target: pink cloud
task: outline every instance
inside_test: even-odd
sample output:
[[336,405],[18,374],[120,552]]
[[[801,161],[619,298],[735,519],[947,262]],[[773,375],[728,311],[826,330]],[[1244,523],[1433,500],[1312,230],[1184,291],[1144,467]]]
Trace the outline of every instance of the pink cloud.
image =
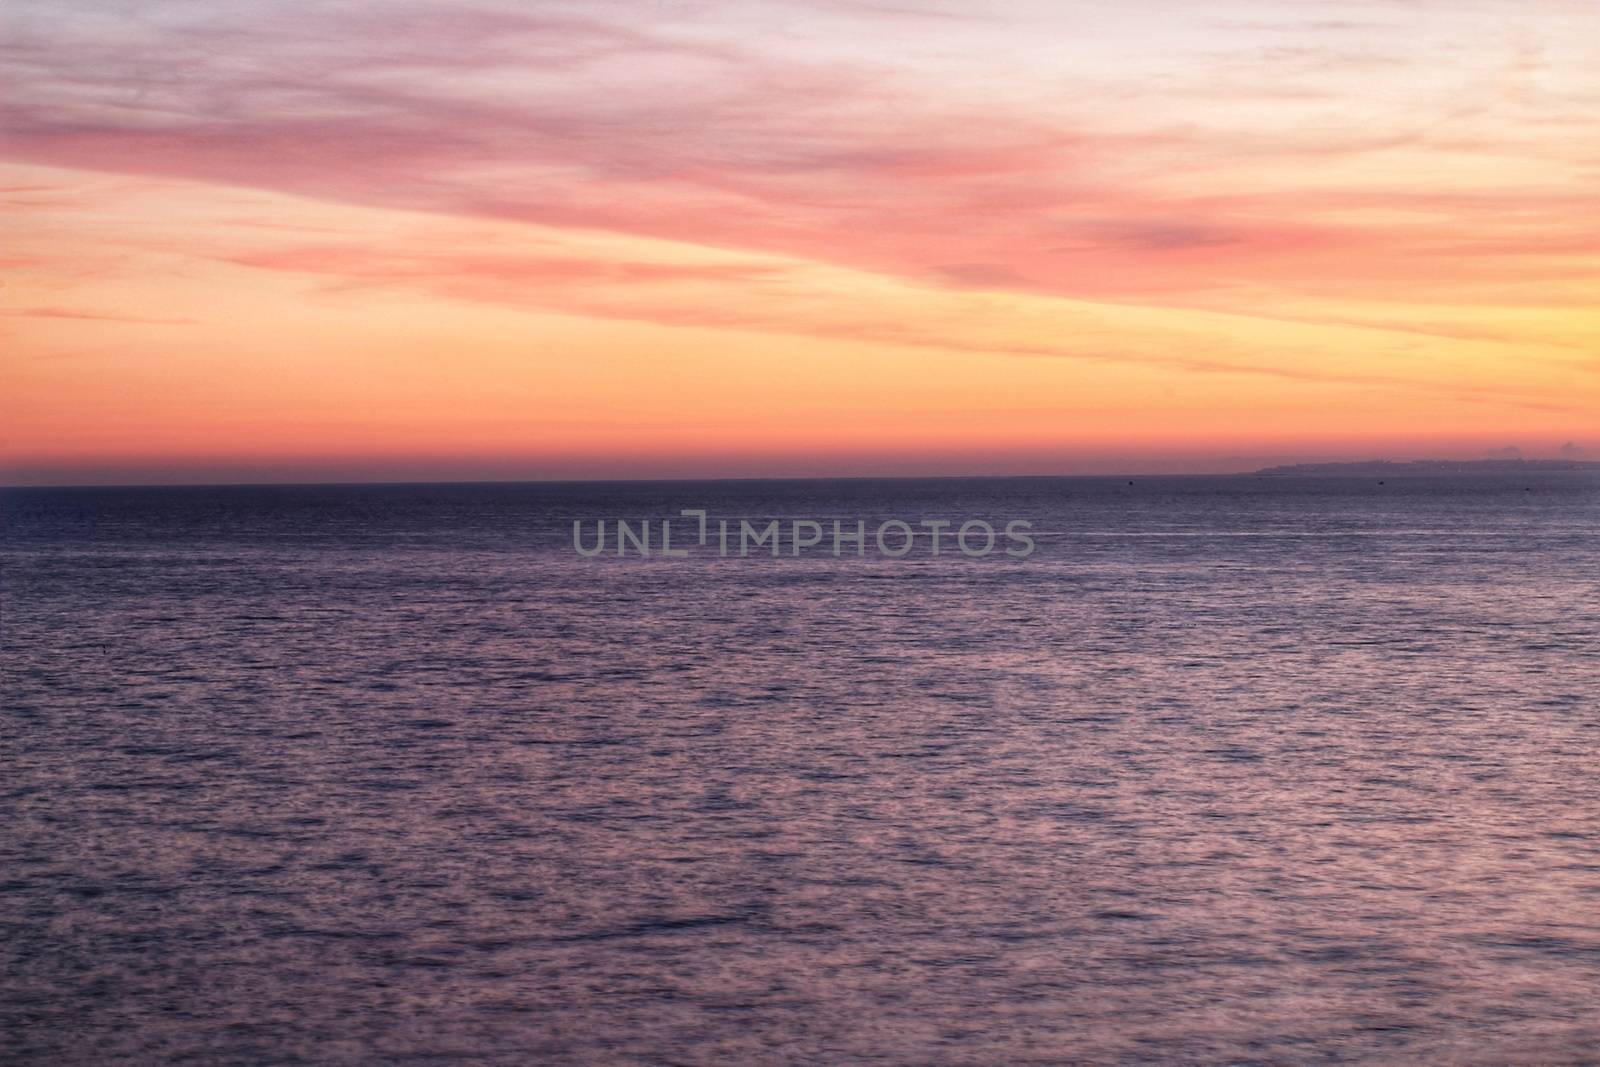
[[[1299,188],[1233,190],[1219,172],[1243,161],[1313,172],[1326,161],[1407,152],[1495,148],[1494,140],[1438,134],[1407,120],[1393,129],[1239,133],[1221,126],[1156,124],[1107,112],[1148,87],[1116,84],[1070,108],[1002,102],[921,81],[902,63],[851,58],[851,50],[770,46],[710,19],[681,15],[645,25],[628,6],[599,5],[592,16],[485,5],[211,9],[157,3],[143,33],[110,34],[70,18],[23,20],[0,54],[22,87],[0,109],[11,158],[98,170],[164,175],[278,190],[337,201],[610,230],[735,249],[775,252],[941,284],[1112,300],[1213,306],[1232,288],[1385,299],[1403,278],[1408,299],[1479,300],[1480,288],[1595,278],[1595,265],[1549,258],[1600,252],[1600,234],[1571,226],[1584,213],[1600,218],[1600,194],[1549,189],[1470,194]],[[1270,101],[1286,90],[1323,92],[1382,56],[1311,46],[1277,58],[1294,77],[1240,87]],[[835,4],[840,9],[914,28],[953,13],[945,7]],[[1405,223],[1350,222],[1360,206],[1408,212]],[[1345,24],[1314,32],[1347,37]]]
[[5,313],[12,317],[29,318],[98,321],[132,324],[161,325],[193,325],[196,319],[152,317],[60,307],[38,307]]

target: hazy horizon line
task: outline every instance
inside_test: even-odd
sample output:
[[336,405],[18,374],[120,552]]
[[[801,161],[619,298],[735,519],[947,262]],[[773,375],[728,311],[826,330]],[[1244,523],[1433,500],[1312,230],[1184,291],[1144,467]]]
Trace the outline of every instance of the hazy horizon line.
[[[1435,463],[1549,463],[1553,462],[1596,463],[1579,459],[1512,457],[1487,457],[1470,460],[1443,457],[1400,460],[1383,459],[1308,461],[1267,465],[1246,470],[1228,471],[1132,471],[1089,473],[844,474],[830,475],[760,475],[675,477],[503,478],[452,478],[434,479],[402,478],[303,480],[39,483],[0,483],[0,492],[43,490],[294,488],[328,488],[559,485],[651,485],[743,483],[997,481],[1241,478],[1265,475],[1261,472],[1282,467],[1355,465],[1387,463],[1399,466]],[[1546,473],[1564,473],[1560,468],[1551,468]]]

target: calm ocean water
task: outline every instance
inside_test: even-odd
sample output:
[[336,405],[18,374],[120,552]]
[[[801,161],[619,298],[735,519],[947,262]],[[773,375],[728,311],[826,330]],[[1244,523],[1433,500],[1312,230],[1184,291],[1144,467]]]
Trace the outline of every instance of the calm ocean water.
[[[908,1063],[1600,1063],[1600,479],[1571,473],[1390,479],[1173,478],[5,491],[0,600],[4,693],[0,743],[0,1060],[10,1063]],[[688,506],[725,516],[1028,518],[1038,533],[1033,557],[582,559],[571,550],[571,519],[669,517]]]

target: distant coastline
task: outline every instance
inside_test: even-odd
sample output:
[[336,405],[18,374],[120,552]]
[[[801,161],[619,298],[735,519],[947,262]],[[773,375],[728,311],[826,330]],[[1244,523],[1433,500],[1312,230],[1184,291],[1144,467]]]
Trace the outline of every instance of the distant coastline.
[[1419,460],[1399,462],[1384,460],[1349,462],[1305,463],[1262,468],[1252,473],[1257,476],[1333,475],[1381,475],[1396,476],[1447,473],[1497,473],[1575,471],[1600,471],[1600,462],[1569,459],[1484,459],[1480,460]]

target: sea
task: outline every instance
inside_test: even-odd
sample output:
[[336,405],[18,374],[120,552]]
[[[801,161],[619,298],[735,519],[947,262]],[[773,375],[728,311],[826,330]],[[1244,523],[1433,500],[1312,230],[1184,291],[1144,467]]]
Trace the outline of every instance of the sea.
[[[1600,1062],[1600,476],[1573,471],[1413,476],[1168,477],[19,489],[0,491],[0,1060],[8,1064],[1572,1064]],[[1026,523],[1032,552],[962,553],[955,534],[967,522]],[[779,520],[780,550],[719,551],[718,524]],[[619,521],[655,532],[652,554],[577,551]],[[796,551],[793,524],[815,522],[830,536]],[[831,523],[867,536],[832,553]],[[659,553],[662,520],[683,555]]]

